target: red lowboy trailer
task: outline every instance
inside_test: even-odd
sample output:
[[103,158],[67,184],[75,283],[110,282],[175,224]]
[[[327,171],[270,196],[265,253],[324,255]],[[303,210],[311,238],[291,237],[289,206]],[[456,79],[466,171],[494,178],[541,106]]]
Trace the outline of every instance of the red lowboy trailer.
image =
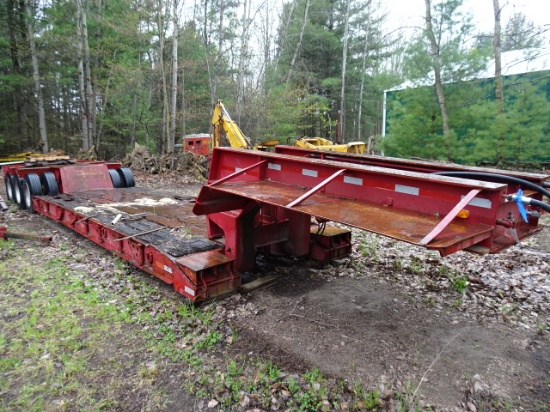
[[[241,273],[254,270],[257,254],[281,254],[310,257],[325,262],[351,254],[351,230],[326,225],[332,221],[374,232],[434,250],[444,256],[462,249],[480,254],[497,252],[538,231],[538,215],[550,208],[540,191],[525,188],[525,193],[516,194],[521,185],[495,181],[473,180],[433,174],[437,167],[415,163],[414,170],[405,160],[403,168],[396,160],[385,166],[380,158],[374,167],[362,156],[334,157],[329,160],[316,158],[326,156],[318,151],[284,152],[285,148],[278,148],[279,153],[216,147],[212,156],[209,179],[197,198],[169,195],[135,187],[132,172],[116,163],[82,162],[32,165],[21,163],[2,166],[9,199],[58,222],[142,269],[173,285],[174,289],[193,302],[199,302],[233,292],[241,286]],[[549,175],[515,174],[515,178],[528,180],[536,187],[549,185]],[[526,203],[523,213],[517,202]]]
[[192,301],[198,302],[233,291],[240,286],[240,277],[233,272],[231,259],[225,256],[219,244],[206,239],[204,220],[191,213],[194,199],[188,196],[171,196],[136,187],[131,171],[117,163],[71,161],[53,165],[11,164],[3,167],[3,171],[8,197],[22,208],[36,212],[54,220],[89,239],[141,269],[173,285],[175,290]]

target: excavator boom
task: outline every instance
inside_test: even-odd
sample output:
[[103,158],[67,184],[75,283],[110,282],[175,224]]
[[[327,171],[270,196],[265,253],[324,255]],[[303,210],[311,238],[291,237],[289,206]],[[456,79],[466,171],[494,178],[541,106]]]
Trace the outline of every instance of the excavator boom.
[[246,137],[235,122],[231,118],[221,100],[218,100],[214,107],[212,119],[212,141],[213,147],[221,147],[222,136],[225,135],[230,146],[234,148],[252,149],[252,146],[248,137]]

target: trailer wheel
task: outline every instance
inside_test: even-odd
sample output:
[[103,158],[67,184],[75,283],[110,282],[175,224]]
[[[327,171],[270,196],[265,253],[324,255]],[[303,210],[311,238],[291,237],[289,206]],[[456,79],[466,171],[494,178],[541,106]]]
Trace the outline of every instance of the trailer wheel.
[[4,179],[5,183],[5,187],[7,195],[7,198],[9,201],[13,201],[14,199],[14,195],[12,179],[11,175],[7,174]]
[[22,185],[24,181],[24,179],[17,176],[14,176],[13,182],[14,198],[16,203],[18,204],[19,208],[24,209],[24,205],[22,191]]
[[41,183],[42,193],[49,196],[56,196],[60,194],[59,186],[56,180],[55,175],[51,172],[45,172],[41,178]]
[[116,170],[112,169],[109,169],[109,172],[114,188],[121,188],[125,187],[120,175],[119,174]]
[[23,208],[28,210],[34,212],[33,204],[32,200],[34,196],[38,196],[42,195],[42,185],[40,179],[37,174],[32,173],[27,175],[24,180],[21,188],[22,192],[22,201],[24,205]]
[[130,169],[128,168],[118,168],[117,171],[120,176],[123,183],[123,187],[135,187],[135,181],[132,173]]

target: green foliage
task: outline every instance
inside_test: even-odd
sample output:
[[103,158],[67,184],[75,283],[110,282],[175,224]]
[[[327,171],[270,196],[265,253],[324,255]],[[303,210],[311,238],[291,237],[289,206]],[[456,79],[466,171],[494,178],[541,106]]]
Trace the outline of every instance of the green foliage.
[[367,391],[364,387],[362,387],[359,383],[355,382],[353,392],[356,397],[356,406],[361,409],[365,409],[371,411],[376,411],[380,405],[380,399],[379,392],[376,390],[372,392]]
[[[446,85],[445,89],[447,96],[450,120],[453,133],[452,144],[453,160],[460,163],[471,164],[496,164],[500,151],[507,165],[516,167],[533,166],[549,157],[541,148],[548,144],[550,125],[550,106],[547,93],[548,83],[545,72],[504,77],[505,97],[505,114],[501,117],[496,115],[493,80],[465,82]],[[430,86],[388,93],[388,133],[380,148],[388,155],[402,157],[417,157],[433,159],[447,159],[443,146],[441,125],[435,93]],[[499,141],[497,136],[504,136],[504,140]]]
[[445,0],[432,5],[432,26],[438,46],[438,62],[433,58],[427,33],[423,30],[411,43],[406,53],[408,57],[404,63],[404,73],[407,78],[420,84],[433,83],[433,69],[437,63],[441,70],[442,82],[447,83],[465,80],[476,75],[485,68],[491,53],[491,48],[472,48],[468,41],[470,37],[474,35],[474,28],[471,15],[462,12],[463,0]]
[[528,20],[524,13],[519,12],[515,12],[506,24],[503,35],[502,49],[503,51],[532,49],[543,46],[544,42],[541,35],[544,29],[535,27],[534,23]]
[[[548,82],[543,73],[505,77],[504,81],[505,91],[505,115],[495,116],[496,110],[494,101],[482,102],[472,108],[477,113],[477,118],[468,132],[466,137],[471,143],[473,150],[465,160],[471,163],[487,162],[496,164],[500,153],[506,164],[516,167],[531,166],[548,159],[548,154],[542,148],[548,144],[548,135],[550,123],[550,107],[548,98],[545,92]],[[505,136],[500,141],[497,136]]]
[[[256,143],[278,138],[282,143],[295,136],[319,136],[335,140],[342,81],[342,58],[346,0],[311,0],[303,37],[298,48],[306,0],[283,4],[281,21],[274,39],[276,50],[256,42],[251,35],[243,72],[238,73],[242,22],[237,2],[205,2],[192,20],[182,21],[178,39],[178,86],[176,124],[177,139],[185,134],[210,132],[211,103],[222,98],[243,131]],[[446,159],[464,162],[495,161],[495,146],[508,163],[519,165],[532,160],[537,147],[548,145],[548,116],[543,95],[536,96],[540,85],[521,89],[510,84],[505,94],[508,107],[504,118],[495,119],[488,85],[459,86],[486,66],[491,41],[469,42],[477,35],[468,16],[461,12],[461,0],[445,0],[434,5],[434,25],[437,37],[441,38],[440,55],[452,133],[449,139],[442,139],[441,118],[433,90],[410,91],[394,99],[386,140],[378,145],[386,154]],[[137,142],[154,150],[163,135],[168,117],[164,113],[163,82],[170,86],[171,55],[170,10],[162,3],[114,0],[107,2],[87,2],[87,22],[92,83],[96,109],[95,145],[100,158],[120,157]],[[382,29],[385,17],[373,2],[357,1],[351,3],[343,127],[345,140],[366,140],[380,134],[383,91],[393,88],[407,79],[417,84],[432,84],[433,62],[424,33],[419,33],[410,41],[398,41]],[[38,2],[32,20],[35,30],[50,146],[74,154],[81,146],[81,98],[79,93],[77,32],[75,1],[60,0],[53,2]],[[37,148],[38,136],[36,103],[34,97],[31,63],[22,2],[9,0],[0,5],[0,137],[3,151],[20,151]],[[503,39],[509,48],[534,50],[540,40],[538,29],[518,13],[506,24]],[[510,137],[504,143],[493,140],[502,130]],[[254,18],[256,23],[265,9],[260,9]],[[249,64],[253,55],[261,64]],[[165,41],[164,48],[160,50],[161,33]],[[401,71],[402,55],[408,56]],[[161,72],[161,61],[165,68],[164,78]],[[159,24],[165,22],[160,34]]]

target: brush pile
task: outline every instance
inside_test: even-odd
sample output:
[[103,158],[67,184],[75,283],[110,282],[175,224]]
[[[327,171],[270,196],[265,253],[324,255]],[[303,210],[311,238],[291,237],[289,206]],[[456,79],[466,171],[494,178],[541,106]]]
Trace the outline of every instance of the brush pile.
[[152,174],[161,174],[171,172],[177,172],[189,175],[199,180],[204,180],[207,174],[208,166],[208,161],[207,157],[181,150],[176,152],[172,152],[162,155],[151,154],[147,147],[136,144],[134,150],[130,153],[126,155],[122,162],[126,166],[132,170]]

